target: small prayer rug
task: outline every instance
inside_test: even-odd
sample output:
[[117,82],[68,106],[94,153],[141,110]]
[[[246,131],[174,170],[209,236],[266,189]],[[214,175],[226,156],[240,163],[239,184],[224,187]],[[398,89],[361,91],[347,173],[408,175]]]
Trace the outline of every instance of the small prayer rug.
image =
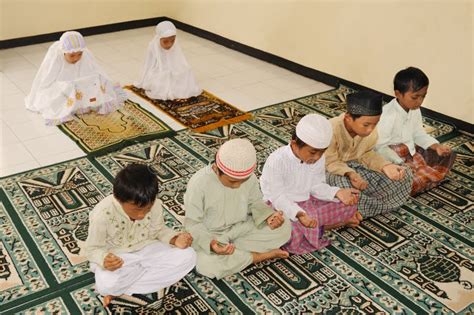
[[144,109],[138,104],[131,101],[127,100],[122,108],[112,113],[105,115],[100,115],[96,113],[90,113],[76,116],[77,118],[58,126],[63,132],[76,142],[81,149],[86,153],[92,155],[98,155],[110,152],[140,141],[165,137],[175,134],[173,130],[163,122],[149,112]]
[[148,97],[143,89],[132,86],[125,87],[163,111],[175,120],[185,126],[191,129],[195,132],[205,132],[226,125],[243,121],[252,118],[251,114],[242,111],[210,93],[204,90],[199,96],[186,99],[174,100],[164,100],[152,99]]

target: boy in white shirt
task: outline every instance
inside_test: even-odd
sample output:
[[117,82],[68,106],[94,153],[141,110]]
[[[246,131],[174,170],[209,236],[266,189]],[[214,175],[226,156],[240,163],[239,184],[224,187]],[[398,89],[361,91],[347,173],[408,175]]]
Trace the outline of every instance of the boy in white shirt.
[[379,137],[376,147],[376,151],[383,155],[386,159],[398,164],[405,163],[410,166],[414,174],[411,195],[415,195],[438,185],[445,177],[454,163],[455,155],[448,146],[442,145],[434,138],[427,134],[423,128],[420,108],[427,93],[430,79],[419,69],[412,66],[398,72],[394,79],[395,98],[383,107],[383,111],[378,126]]
[[329,245],[329,241],[322,238],[325,227],[340,226],[346,224],[357,225],[362,218],[357,211],[357,203],[359,190],[352,188],[342,188],[326,185],[325,162],[324,152],[332,140],[332,127],[327,119],[317,114],[311,114],[302,118],[297,125],[292,139],[289,144],[274,151],[268,158],[263,169],[260,182],[265,201],[270,202],[274,208],[283,211],[292,222],[292,232],[290,240],[284,245],[284,249],[295,254],[302,254],[318,250]]

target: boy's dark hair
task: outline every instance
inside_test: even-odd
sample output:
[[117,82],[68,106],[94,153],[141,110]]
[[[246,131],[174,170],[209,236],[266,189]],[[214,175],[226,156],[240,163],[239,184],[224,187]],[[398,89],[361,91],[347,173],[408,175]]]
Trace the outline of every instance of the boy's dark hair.
[[296,134],[296,130],[294,130],[292,136],[292,140],[294,140],[296,144],[300,149],[304,147],[306,144],[305,142],[298,138]]
[[398,90],[399,92],[403,94],[411,90],[414,92],[416,92],[425,87],[429,85],[429,80],[425,73],[421,70],[415,67],[409,67],[400,71],[395,75],[394,80],[394,90]]
[[352,118],[354,121],[362,116],[363,115],[353,114],[352,114],[348,112],[347,114],[352,117]]
[[113,186],[113,194],[116,199],[121,202],[129,202],[140,207],[148,205],[154,202],[158,193],[158,181],[156,175],[150,170],[148,166],[139,164],[130,164],[120,171],[115,178]]

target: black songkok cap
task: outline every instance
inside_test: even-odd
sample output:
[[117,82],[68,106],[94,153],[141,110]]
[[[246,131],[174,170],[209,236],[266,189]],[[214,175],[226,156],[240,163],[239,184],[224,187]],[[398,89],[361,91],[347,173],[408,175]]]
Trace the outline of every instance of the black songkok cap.
[[347,101],[347,111],[351,114],[355,115],[368,116],[376,116],[382,114],[382,95],[375,93],[371,91],[360,91],[347,95],[346,99]]

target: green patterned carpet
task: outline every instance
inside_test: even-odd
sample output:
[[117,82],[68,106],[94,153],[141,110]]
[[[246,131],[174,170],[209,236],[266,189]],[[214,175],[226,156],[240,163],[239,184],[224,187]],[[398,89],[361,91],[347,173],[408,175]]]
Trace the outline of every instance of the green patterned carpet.
[[221,280],[210,280],[192,271],[181,281],[160,293],[115,299],[108,310],[103,310],[101,298],[94,291],[93,276],[88,270],[88,263],[78,252],[87,235],[88,213],[99,200],[111,193],[111,180],[118,171],[129,163],[146,163],[154,168],[161,184],[159,197],[163,202],[167,224],[179,230],[184,217],[183,196],[187,182],[194,172],[212,161],[217,148],[229,138],[247,137],[258,150],[259,174],[267,155],[287,142],[296,123],[303,115],[316,111],[330,117],[343,112],[345,95],[351,91],[344,86],[339,89],[267,107],[253,112],[255,120],[223,127],[201,134],[183,131],[172,137],[137,144],[101,157],[77,159],[1,179],[0,230],[0,313],[51,314],[146,314],[169,313],[192,314],[202,313],[237,314],[261,313],[278,314],[322,313],[379,314],[446,314],[455,313],[468,314],[474,312],[474,251],[473,247],[474,159],[474,138],[456,131],[451,125],[425,118],[426,128],[439,139],[455,148],[459,156],[451,173],[441,186],[410,200],[401,210],[364,221],[360,227],[343,229],[327,234],[333,241],[332,246],[318,252],[253,265],[239,273]]

